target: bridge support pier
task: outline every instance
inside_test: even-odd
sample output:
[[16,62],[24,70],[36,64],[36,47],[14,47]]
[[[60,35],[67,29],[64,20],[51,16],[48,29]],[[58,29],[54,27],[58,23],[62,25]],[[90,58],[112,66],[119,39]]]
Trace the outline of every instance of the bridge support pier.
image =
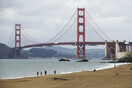
[[112,45],[109,41],[108,43],[106,39],[105,44],[105,59],[114,59],[116,55],[116,47],[114,42],[114,40]]
[[107,39],[105,42],[105,59],[109,58],[108,57],[107,48],[108,50],[107,45]]
[[126,50],[127,46],[126,48],[127,44],[126,46],[125,41],[121,43],[118,42],[118,39],[115,43],[113,40],[113,43],[112,43],[105,41],[105,59],[118,59],[125,55],[126,54]]
[[86,58],[85,53],[85,45],[79,45],[78,43],[77,48],[77,58]]
[[115,55],[116,53],[116,58],[118,58],[118,52],[120,52],[120,47],[117,39],[116,44],[116,51]]
[[132,43],[130,46],[130,52],[132,52]]

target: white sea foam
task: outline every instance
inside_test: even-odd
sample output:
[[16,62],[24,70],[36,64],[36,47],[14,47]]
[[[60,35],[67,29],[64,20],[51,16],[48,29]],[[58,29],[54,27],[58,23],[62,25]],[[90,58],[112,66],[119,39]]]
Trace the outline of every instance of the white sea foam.
[[[115,63],[111,64],[107,66],[99,68],[96,68],[96,70],[102,70],[106,69],[113,68],[116,66],[116,67],[120,65],[129,64],[127,63]],[[81,71],[77,71],[73,72],[62,72],[58,74],[69,74],[79,72],[83,72]],[[95,69],[90,69],[92,70],[82,70],[85,71],[93,71]]]
[[105,67],[97,68],[97,70],[102,70],[106,69],[113,68],[116,66],[117,68],[117,66],[126,64],[128,63],[114,63],[110,65]]

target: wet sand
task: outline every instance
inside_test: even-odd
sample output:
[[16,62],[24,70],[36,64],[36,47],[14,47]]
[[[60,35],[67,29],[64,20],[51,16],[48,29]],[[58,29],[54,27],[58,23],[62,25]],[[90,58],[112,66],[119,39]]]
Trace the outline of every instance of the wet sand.
[[115,68],[113,68],[102,70],[96,71],[94,72],[90,71],[86,71],[74,73],[68,74],[62,74],[50,75],[35,77],[31,77],[16,79],[1,79],[0,82],[0,88],[132,88],[132,70],[129,69],[132,68],[132,64],[125,64],[127,65],[122,65]]

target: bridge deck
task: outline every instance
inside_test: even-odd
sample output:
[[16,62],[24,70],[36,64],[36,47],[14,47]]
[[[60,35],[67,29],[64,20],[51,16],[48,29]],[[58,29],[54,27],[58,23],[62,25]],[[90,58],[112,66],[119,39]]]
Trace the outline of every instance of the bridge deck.
[[[98,45],[105,45],[105,42],[60,42],[58,43],[45,43],[35,44],[22,46],[21,48],[35,47],[49,46],[58,45],[78,45],[76,44],[83,45],[91,45],[95,46]],[[108,45],[117,43],[115,42],[107,42]],[[125,44],[125,42],[119,42],[119,44]],[[132,44],[132,42],[129,42],[129,44]]]

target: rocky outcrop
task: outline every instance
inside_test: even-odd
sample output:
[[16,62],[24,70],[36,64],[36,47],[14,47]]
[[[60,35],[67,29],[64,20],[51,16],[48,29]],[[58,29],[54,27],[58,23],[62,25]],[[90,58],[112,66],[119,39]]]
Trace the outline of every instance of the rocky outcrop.
[[83,59],[78,61],[76,62],[88,62],[88,60],[87,59]]
[[66,58],[63,58],[59,59],[59,61],[70,61],[70,60]]
[[128,55],[118,60],[120,61],[117,62],[132,62],[132,54],[131,54],[129,55]]

